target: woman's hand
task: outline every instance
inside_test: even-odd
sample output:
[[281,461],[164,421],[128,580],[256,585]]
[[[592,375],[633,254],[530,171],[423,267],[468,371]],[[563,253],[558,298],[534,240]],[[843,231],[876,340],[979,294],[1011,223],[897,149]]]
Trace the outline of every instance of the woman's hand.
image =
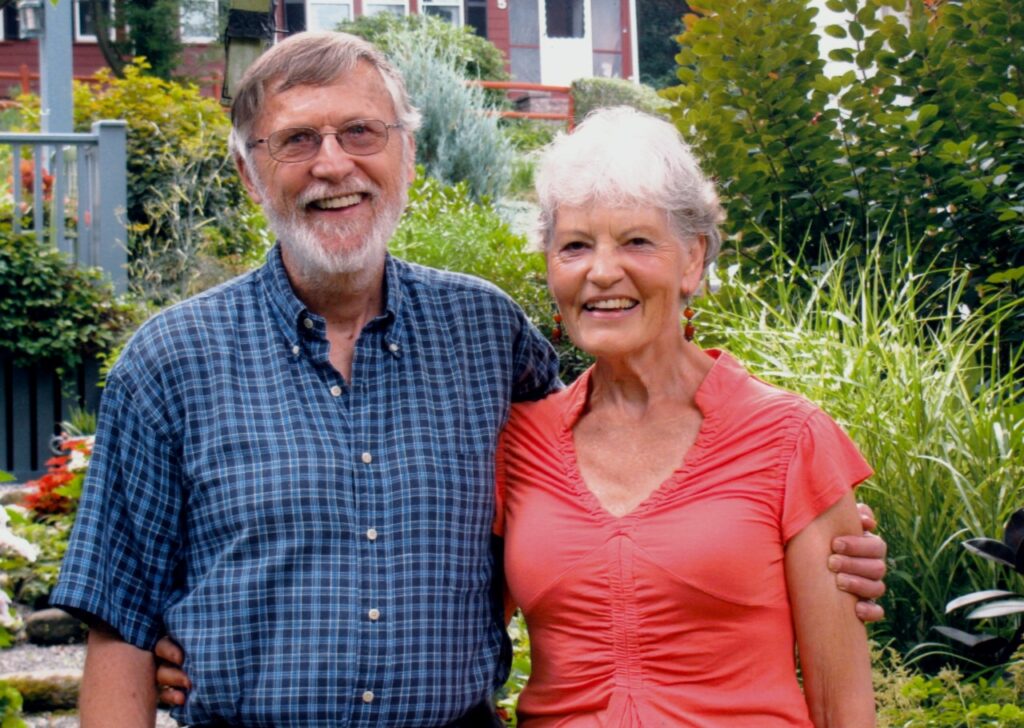
[[191,683],[185,672],[181,669],[184,659],[184,654],[180,647],[169,637],[164,637],[159,640],[154,649],[157,665],[155,676],[157,685],[159,702],[166,706],[176,706],[185,704],[187,690],[191,690]]
[[835,580],[838,589],[852,594],[859,599],[855,607],[856,614],[863,622],[875,622],[884,619],[884,609],[872,600],[880,598],[885,592],[886,587],[883,581],[887,569],[885,560],[887,549],[887,543],[873,533],[877,527],[877,522],[870,507],[859,502],[857,509],[865,534],[858,536],[839,536],[832,541],[832,553],[828,559],[828,569],[836,574]]

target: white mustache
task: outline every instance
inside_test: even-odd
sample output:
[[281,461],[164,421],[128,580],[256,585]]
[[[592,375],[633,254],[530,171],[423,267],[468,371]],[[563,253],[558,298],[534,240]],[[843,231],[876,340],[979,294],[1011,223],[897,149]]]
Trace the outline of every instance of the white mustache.
[[312,185],[304,190],[296,199],[296,205],[300,208],[304,208],[309,204],[318,200],[340,197],[353,194],[368,194],[372,196],[378,196],[380,192],[379,188],[370,183],[358,182],[341,186],[333,186],[321,183]]

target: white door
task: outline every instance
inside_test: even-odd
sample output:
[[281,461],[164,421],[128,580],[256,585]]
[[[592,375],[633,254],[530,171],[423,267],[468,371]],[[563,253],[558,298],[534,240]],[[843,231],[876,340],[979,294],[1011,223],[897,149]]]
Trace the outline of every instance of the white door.
[[539,5],[540,35],[541,83],[552,85],[569,85],[574,79],[593,76],[592,23],[590,0],[537,0]]

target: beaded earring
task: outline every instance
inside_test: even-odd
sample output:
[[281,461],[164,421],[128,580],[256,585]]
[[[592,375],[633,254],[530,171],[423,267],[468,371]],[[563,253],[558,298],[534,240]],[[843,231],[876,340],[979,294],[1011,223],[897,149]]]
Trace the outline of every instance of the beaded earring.
[[550,340],[554,343],[559,343],[563,337],[563,331],[561,326],[562,318],[560,313],[556,312],[553,316],[554,324],[550,334]]
[[688,304],[683,311],[683,316],[685,319],[685,323],[683,326],[684,337],[686,341],[693,341],[695,335],[696,329],[692,322],[695,315],[695,313],[691,307]]

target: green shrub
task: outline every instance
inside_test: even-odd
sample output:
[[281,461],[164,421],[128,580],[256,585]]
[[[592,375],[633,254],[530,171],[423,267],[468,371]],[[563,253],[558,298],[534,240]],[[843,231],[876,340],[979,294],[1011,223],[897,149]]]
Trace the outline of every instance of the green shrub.
[[[249,221],[257,214],[228,156],[226,143],[230,126],[226,113],[215,100],[201,96],[197,87],[167,81],[146,74],[149,65],[137,58],[135,64],[124,67],[124,78],[113,78],[108,69],[99,70],[100,85],[76,83],[74,89],[75,125],[80,130],[87,130],[94,121],[104,119],[125,119],[127,123],[129,262],[133,286],[142,294],[154,296],[164,304],[187,292],[197,270],[211,265],[220,258],[250,261],[265,249],[265,237]],[[38,127],[38,98],[22,97],[26,126]]]
[[905,667],[896,653],[890,650],[874,654],[874,681],[879,728],[980,728],[984,726],[1003,728],[1024,728],[1024,660],[1019,660],[1009,666],[1003,676],[992,678],[977,677],[966,678],[954,670],[943,670],[938,675],[929,677]]
[[585,78],[574,80],[571,85],[571,92],[574,102],[574,117],[577,124],[592,110],[612,106],[626,105],[651,114],[666,115],[671,105],[656,92],[654,88],[622,79],[612,78]]
[[26,728],[27,724],[21,719],[23,701],[21,695],[14,687],[3,681],[0,681],[0,727],[5,728]]
[[969,308],[964,302],[970,280],[968,271],[933,268],[913,250],[888,251],[885,233],[865,250],[848,244],[833,255],[825,248],[821,259],[789,256],[780,244],[771,241],[773,255],[768,264],[742,269],[745,259],[725,257],[722,264],[734,263],[718,293],[698,303],[700,344],[724,346],[765,379],[810,397],[845,426],[877,473],[858,493],[880,515],[880,531],[889,543],[890,569],[884,602],[888,618],[876,629],[892,637],[901,651],[928,637],[931,626],[949,622],[941,611],[948,600],[965,592],[990,588],[997,583],[995,566],[963,555],[958,540],[998,532],[1020,500],[1019,484],[1024,481],[1024,407],[1019,398],[1024,369],[1020,351],[1008,366],[1000,363],[1001,327],[1024,306],[1024,299],[1002,307]]
[[[905,222],[908,239],[920,241],[925,258],[938,257],[942,265],[970,264],[973,280],[966,301],[975,303],[990,294],[1019,295],[1024,275],[1024,116],[1021,70],[1024,66],[1024,6],[1017,0],[969,0],[941,2],[890,0],[827,0],[829,9],[850,13],[851,23],[828,28],[829,35],[848,40],[847,46],[830,53],[833,59],[852,63],[851,70],[835,78],[825,77],[814,21],[815,11],[806,0],[710,0],[701,3],[702,15],[688,15],[677,58],[680,85],[663,93],[676,102],[672,114],[683,133],[695,144],[707,170],[722,182],[732,231],[748,248],[758,245],[786,219],[788,228],[807,235],[811,246],[875,237],[893,211]],[[1017,341],[1024,332],[1024,320],[1015,323]],[[905,231],[899,229],[890,243],[897,245]],[[907,11],[907,21],[886,10]]]
[[0,301],[0,350],[10,353],[16,366],[30,367],[44,362],[69,367],[77,365],[87,355],[103,351],[113,346],[135,321],[134,309],[114,298],[112,288],[99,270],[78,267],[55,248],[40,245],[31,234],[13,232],[9,222],[3,220],[0,224],[0,289],[5,292]]
[[477,199],[499,196],[507,186],[512,159],[511,148],[499,129],[497,117],[489,113],[493,109],[487,103],[482,89],[466,85],[453,53],[443,48],[424,30],[391,34],[388,42],[391,59],[402,73],[413,102],[422,112],[422,125],[416,136],[418,162],[424,166],[427,174],[447,183],[466,182],[470,193]]

